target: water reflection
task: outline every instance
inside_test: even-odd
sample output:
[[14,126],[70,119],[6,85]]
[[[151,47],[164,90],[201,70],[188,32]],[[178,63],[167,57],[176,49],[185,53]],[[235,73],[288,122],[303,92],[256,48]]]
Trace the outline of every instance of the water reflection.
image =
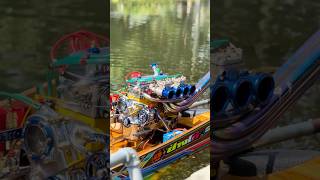
[[123,78],[129,71],[137,70],[146,73],[150,73],[149,64],[154,62],[158,63],[165,72],[171,73],[175,73],[179,72],[183,73],[194,82],[208,70],[209,49],[208,45],[209,37],[209,25],[210,21],[209,14],[209,0],[163,1],[145,1],[141,0],[135,1],[113,0],[111,6],[111,62],[112,66],[111,71],[111,79],[112,83],[119,83],[123,82]]
[[[212,28],[213,38],[222,37],[227,37],[244,50],[244,59],[247,67],[251,69],[260,68],[269,70],[269,67],[278,67],[312,34],[319,29],[320,8],[320,2],[308,0],[304,1],[291,0],[283,1],[273,1],[265,0],[255,1],[245,0],[241,1],[233,0],[225,0],[223,1],[214,1],[213,8],[213,13]],[[292,123],[312,118],[316,118],[320,117],[320,112],[318,103],[320,99],[319,93],[320,87],[318,82],[299,100],[297,104],[282,117],[278,122],[282,125]],[[297,148],[303,149],[310,148],[320,148],[320,136],[313,136],[312,138],[308,137],[279,144],[276,147]]]
[[30,1],[18,1],[2,0],[0,3],[0,53],[0,90],[19,92],[44,81],[49,61],[49,53],[51,45],[64,34],[84,29],[101,34],[107,34],[109,24],[108,23],[109,18],[106,11],[109,5],[106,1],[95,0],[91,1],[81,0],[47,1],[36,0]]

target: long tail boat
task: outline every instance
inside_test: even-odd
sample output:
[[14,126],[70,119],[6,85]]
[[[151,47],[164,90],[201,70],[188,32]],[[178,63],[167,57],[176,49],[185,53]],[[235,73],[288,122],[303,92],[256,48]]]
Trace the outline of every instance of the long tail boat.
[[[169,75],[163,73],[156,63],[150,66],[153,71],[153,75],[145,75],[140,72],[131,72],[126,77],[126,86],[118,91],[112,92],[110,99],[111,104],[110,119],[110,150],[111,154],[125,147],[130,147],[135,149],[138,153],[141,162],[140,165],[143,175],[146,176],[163,167],[185,156],[199,151],[209,146],[210,126],[210,114],[207,108],[195,107],[200,104],[205,104],[209,101],[196,102],[209,85],[210,73],[208,73],[194,85],[186,83],[186,78],[181,74]],[[112,175],[114,179],[128,179],[128,173],[122,165],[117,167],[111,167]]]

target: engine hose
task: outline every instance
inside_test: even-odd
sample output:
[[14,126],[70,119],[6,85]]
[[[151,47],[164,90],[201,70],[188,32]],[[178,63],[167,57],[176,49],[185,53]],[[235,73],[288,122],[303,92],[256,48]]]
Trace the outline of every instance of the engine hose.
[[299,99],[307,89],[311,87],[314,82],[318,79],[320,72],[320,30],[310,38],[306,42],[283,66],[278,69],[274,76],[277,91],[268,104],[253,111],[244,114],[231,116],[212,116],[212,121],[213,130],[211,147],[212,145],[212,159],[216,162],[242,152],[251,148],[253,143],[255,142],[272,127],[284,112],[295,102]]

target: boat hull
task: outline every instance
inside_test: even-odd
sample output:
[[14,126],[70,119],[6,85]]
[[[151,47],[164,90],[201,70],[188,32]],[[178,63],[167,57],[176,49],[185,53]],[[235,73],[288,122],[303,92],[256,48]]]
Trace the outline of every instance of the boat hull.
[[[140,164],[142,171],[143,177],[151,174],[157,170],[168,165],[169,164],[181,158],[192,154],[202,150],[209,147],[210,139],[210,121],[208,120],[190,129],[184,133],[172,139],[165,143],[159,145],[146,152],[140,152],[139,155],[141,163]],[[125,170],[122,174],[113,179],[129,179],[128,175]],[[118,167],[112,170],[115,173],[119,172],[123,167]]]

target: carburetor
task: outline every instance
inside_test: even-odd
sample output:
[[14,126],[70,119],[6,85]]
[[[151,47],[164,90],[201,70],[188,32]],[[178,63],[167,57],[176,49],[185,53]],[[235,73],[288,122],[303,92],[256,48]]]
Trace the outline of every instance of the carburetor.
[[163,74],[159,68],[157,64],[152,64],[151,66],[155,74],[151,75],[134,77],[129,79],[127,79],[128,91],[134,94],[138,97],[146,98],[152,101],[180,101],[194,94],[196,89],[194,85],[185,84],[186,77],[180,74],[172,75]]
[[117,102],[114,104],[114,108],[113,115],[115,123],[117,123],[117,122],[122,124],[124,129],[123,132],[124,138],[134,141],[139,139],[141,137],[145,136],[149,133],[155,128],[157,127],[158,120],[157,117],[157,110],[154,108],[150,107],[147,105],[128,98],[124,96],[119,98]]

